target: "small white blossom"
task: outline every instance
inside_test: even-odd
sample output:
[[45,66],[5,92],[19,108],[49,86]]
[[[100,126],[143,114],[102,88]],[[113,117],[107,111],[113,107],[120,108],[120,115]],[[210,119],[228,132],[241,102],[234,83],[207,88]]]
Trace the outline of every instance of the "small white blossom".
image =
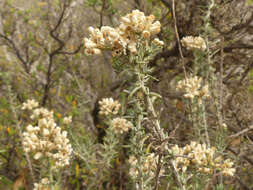
[[37,160],[43,157],[47,157],[55,162],[56,168],[60,168],[65,166],[69,164],[70,156],[72,152],[72,148],[67,137],[67,131],[62,131],[60,127],[58,127],[54,120],[52,110],[51,112],[44,108],[38,108],[33,111],[32,119],[37,119],[38,126],[28,125],[25,132],[23,134],[23,143],[24,151],[29,153],[30,152],[34,154],[33,159]]
[[183,95],[187,98],[188,98],[192,99],[196,97],[201,98],[209,98],[210,96],[207,83],[205,86],[201,87],[202,78],[198,78],[196,75],[195,77],[187,78],[178,82],[176,89],[179,90],[184,90],[186,93]]
[[160,47],[164,46],[164,42],[160,40],[157,38],[156,37],[153,41],[153,43],[157,46],[162,46]]
[[[145,157],[140,161],[140,164],[138,164],[138,161],[136,157],[131,155],[128,161],[130,165],[129,174],[133,179],[135,179],[137,178],[139,174],[139,170],[137,169],[140,169],[143,174],[148,176],[149,177],[155,177],[156,165],[157,167],[158,160],[158,156],[154,156],[156,155],[153,153],[152,153]],[[164,171],[165,170],[161,169],[160,173],[161,175]]]
[[225,130],[227,130],[227,126],[226,123],[223,123],[222,126]]
[[71,123],[72,121],[72,116],[68,116],[70,117],[64,117],[63,120],[63,124],[66,124],[67,125]]
[[48,109],[44,108],[36,108],[35,110],[34,108],[32,115],[30,117],[31,119],[44,118],[53,118],[54,115],[52,114],[54,114],[53,111],[49,111]]
[[49,182],[48,178],[42,178],[40,182],[38,183],[34,183],[34,187],[33,190],[50,190],[49,186],[50,182]]
[[132,129],[132,123],[126,120],[127,119],[119,118],[114,118],[112,121],[112,127],[116,134],[117,133],[123,134],[123,133],[128,131],[131,127]]
[[107,115],[111,114],[115,115],[119,113],[118,112],[120,108],[120,106],[121,106],[117,100],[115,101],[111,98],[103,98],[100,102],[99,100],[100,109],[99,114],[103,115]]
[[181,41],[182,45],[188,49],[190,50],[192,49],[196,49],[205,50],[206,48],[206,44],[203,38],[199,36],[200,37],[186,36],[188,37],[184,37]]
[[137,49],[136,46],[137,46],[136,42],[131,42],[130,44],[129,42],[128,48],[131,53],[136,54],[137,53]]
[[221,170],[221,173],[225,175],[232,176],[234,175],[235,171],[236,170],[232,167],[234,163],[229,159],[228,159],[223,162],[223,158],[221,156],[217,157],[215,157],[216,152],[216,148],[214,147],[208,148],[206,144],[199,144],[193,141],[189,144],[182,148],[179,148],[178,145],[171,147],[171,151],[175,157],[173,161],[175,164],[178,171],[182,171],[181,170],[185,173],[190,165],[195,166],[198,171],[207,174],[212,174],[217,170]]
[[151,33],[149,31],[145,30],[142,32],[142,34],[145,39],[149,39],[151,35]]
[[[142,12],[138,10],[133,10],[132,13],[128,14],[121,18],[121,23],[120,21],[119,27],[113,28],[109,26],[102,26],[100,30],[92,27],[88,27],[89,34],[89,38],[84,38],[85,55],[89,55],[100,54],[102,50],[112,50],[112,56],[118,56],[124,54],[125,56],[128,51],[133,54],[137,54],[137,42],[140,37],[142,37],[148,40],[150,39],[152,35],[157,35],[160,31],[161,25],[159,21],[154,22],[155,18],[154,15],[147,16]],[[161,46],[161,40],[157,43]]]
[[39,103],[37,102],[33,99],[31,100],[27,100],[27,102],[24,102],[21,109],[24,110],[26,109],[31,110],[39,106]]
[[34,159],[37,160],[40,158],[41,158],[42,154],[41,152],[37,152],[34,156]]

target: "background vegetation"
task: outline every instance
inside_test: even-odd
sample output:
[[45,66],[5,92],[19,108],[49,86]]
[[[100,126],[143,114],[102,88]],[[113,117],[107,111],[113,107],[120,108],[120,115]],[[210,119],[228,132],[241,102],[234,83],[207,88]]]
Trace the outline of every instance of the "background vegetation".
[[[194,133],[194,122],[190,119],[192,115],[190,103],[185,100],[182,92],[176,90],[176,84],[179,80],[184,78],[182,59],[187,73],[193,73],[197,63],[205,62],[206,57],[183,48],[181,54],[178,47],[177,34],[180,39],[186,36],[197,36],[201,34],[210,41],[210,51],[212,55],[208,66],[198,65],[202,73],[194,73],[203,76],[209,73],[213,73],[210,78],[212,98],[204,103],[209,135],[213,146],[219,147],[223,154],[234,159],[236,171],[234,176],[223,179],[223,186],[219,185],[219,179],[214,179],[211,187],[207,186],[206,189],[244,189],[248,190],[253,188],[253,135],[252,131],[253,89],[253,0],[215,0],[215,5],[210,11],[210,2],[205,0],[176,0],[173,16],[173,0],[56,0],[1,0],[0,5],[0,184],[0,189],[7,190],[32,189],[33,183],[39,180],[40,174],[35,160],[31,160],[35,171],[32,177],[29,168],[29,164],[23,150],[20,134],[25,130],[29,120],[29,115],[21,110],[22,103],[29,99],[35,99],[44,107],[54,110],[54,116],[60,125],[63,121],[63,117],[71,115],[74,119],[70,126],[62,127],[69,132],[69,137],[74,150],[70,166],[61,172],[62,189],[132,189],[132,182],[128,174],[129,166],[127,162],[130,153],[123,148],[119,149],[114,148],[104,152],[104,145],[112,143],[103,141],[108,127],[99,113],[98,101],[106,97],[113,97],[124,102],[126,95],[122,92],[133,83],[126,75],[114,70],[112,63],[113,59],[108,51],[98,56],[85,56],[83,45],[83,38],[88,36],[88,26],[99,27],[103,25],[116,26],[119,22],[119,18],[135,9],[143,11],[145,15],[154,14],[161,23],[161,31],[157,36],[165,42],[162,51],[149,61],[148,65],[154,68],[152,74],[157,80],[148,83],[150,89],[163,97],[156,106],[163,131],[171,138],[167,141],[171,144],[177,144],[181,147],[197,138]],[[174,189],[178,186],[172,175],[169,174],[160,180],[159,189]],[[221,132],[220,127],[223,123],[227,125],[225,135]],[[146,143],[153,151],[152,139]],[[202,189],[196,186],[191,189]],[[130,138],[126,137],[123,142]]]

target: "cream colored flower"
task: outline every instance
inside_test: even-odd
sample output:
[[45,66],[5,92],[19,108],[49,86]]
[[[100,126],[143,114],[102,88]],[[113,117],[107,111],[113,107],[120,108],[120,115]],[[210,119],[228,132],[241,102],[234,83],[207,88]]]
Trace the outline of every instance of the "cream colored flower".
[[153,35],[158,34],[159,33],[161,29],[160,30],[161,26],[161,25],[159,21],[156,21],[155,23],[150,26],[149,30],[152,36]]
[[205,50],[206,48],[206,44],[203,38],[202,37],[198,37],[189,36],[185,37],[181,40],[182,45],[188,49],[190,50],[193,49],[198,49]]
[[118,112],[120,108],[120,106],[121,106],[117,100],[115,101],[114,102],[113,98],[103,98],[100,102],[99,100],[100,109],[99,114],[103,115],[107,115],[111,114],[115,115],[119,113]]
[[160,47],[164,46],[164,42],[162,41],[157,38],[156,38],[152,41],[156,46],[160,46]]
[[236,169],[234,168],[225,168],[222,170],[222,174],[226,176],[234,176],[234,175],[236,171]]
[[189,166],[195,166],[196,169],[201,172],[207,174],[213,174],[215,170],[221,170],[221,173],[225,175],[233,176],[235,169],[232,167],[234,163],[229,159],[228,159],[223,162],[223,158],[221,156],[217,157],[215,157],[216,152],[216,148],[214,147],[208,148],[206,144],[199,144],[193,141],[189,144],[191,145],[186,145],[185,147],[179,148],[178,145],[171,147],[172,152],[175,157],[173,161],[178,171],[181,171],[186,172]]
[[42,153],[41,152],[37,152],[34,156],[34,159],[37,160],[42,157]]
[[222,126],[225,130],[227,130],[227,126],[226,123],[223,123]]
[[[84,38],[85,55],[89,55],[100,54],[104,50],[111,50],[113,56],[118,56],[123,54],[126,55],[128,51],[133,54],[137,54],[137,43],[141,36],[147,40],[151,39],[151,36],[156,34],[160,32],[161,25],[159,21],[154,22],[154,15],[146,16],[145,17],[144,13],[138,10],[134,10],[129,14],[121,18],[121,23],[120,21],[119,27],[113,28],[109,26],[102,26],[100,30],[89,26],[88,32],[89,30],[89,38]],[[155,43],[161,46],[162,42],[160,41],[155,41]]]
[[203,98],[209,98],[210,96],[209,92],[209,88],[207,84],[205,86],[201,87],[202,80],[203,79],[196,76],[195,77],[187,78],[178,82],[176,89],[178,90],[182,90],[186,92],[184,95],[184,97],[192,99],[196,97],[200,99]]
[[37,160],[41,158],[47,157],[55,162],[55,167],[60,168],[70,164],[69,162],[72,151],[72,148],[67,137],[67,131],[62,131],[60,127],[58,127],[54,120],[53,116],[53,112],[51,112],[44,108],[38,108],[33,111],[32,118],[37,119],[38,126],[28,125],[25,132],[23,134],[23,142],[24,151],[28,153],[34,153],[33,159]]
[[[153,153],[152,153],[145,157],[141,157],[143,158],[138,165],[138,161],[135,156],[130,156],[129,160],[128,161],[130,165],[129,174],[133,179],[135,179],[137,178],[139,174],[139,171],[140,169],[143,175],[147,175],[149,177],[155,177],[156,166],[158,162],[158,156],[154,156],[156,155]],[[161,174],[165,171],[162,169],[161,169],[160,174],[163,175]]]
[[31,119],[46,118],[53,118],[54,114],[53,111],[49,111],[48,109],[44,108],[36,108],[35,110],[34,108],[32,115],[30,117]]
[[21,109],[24,110],[26,109],[31,110],[39,106],[39,103],[37,102],[33,99],[29,100],[26,101],[28,102],[24,102]]
[[132,123],[123,118],[114,118],[112,121],[112,127],[115,133],[118,133],[123,134],[123,133],[128,131],[131,127],[132,129]]
[[86,55],[90,55],[101,54],[101,50],[97,48],[92,48],[88,49],[89,48],[85,49],[85,53]]
[[49,182],[48,178],[42,178],[40,182],[38,183],[34,183],[34,187],[33,190],[50,190],[49,184],[51,183]]
[[151,35],[151,33],[149,31],[145,30],[142,32],[142,36],[146,39],[149,39]]
[[72,121],[72,116],[68,116],[70,117],[64,117],[63,120],[63,124],[66,124],[67,125],[71,123]]
[[137,53],[137,49],[136,46],[137,46],[136,42],[132,41],[133,42],[129,43],[128,48],[131,53],[136,54]]

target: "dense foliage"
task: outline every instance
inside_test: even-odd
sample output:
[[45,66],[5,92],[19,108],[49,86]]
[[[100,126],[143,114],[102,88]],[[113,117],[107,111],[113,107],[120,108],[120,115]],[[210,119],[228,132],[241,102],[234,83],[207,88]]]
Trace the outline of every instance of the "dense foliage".
[[253,124],[252,114],[253,110],[253,61],[253,40],[252,36],[253,18],[253,0],[131,0],[127,1],[116,0],[1,0],[0,6],[0,189],[69,190],[95,190],[112,189],[161,190],[165,189],[202,190],[253,189]]

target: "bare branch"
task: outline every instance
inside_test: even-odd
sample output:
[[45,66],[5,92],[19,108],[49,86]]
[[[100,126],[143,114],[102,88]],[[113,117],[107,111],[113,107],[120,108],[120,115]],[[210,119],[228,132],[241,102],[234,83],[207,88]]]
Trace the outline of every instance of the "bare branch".
[[102,7],[100,13],[100,23],[99,27],[100,29],[103,25],[103,15],[106,3],[106,0],[103,0],[102,5]]
[[175,32],[178,45],[178,47],[181,59],[182,59],[183,66],[183,70],[184,72],[185,78],[187,77],[186,73],[185,64],[184,56],[183,55],[181,46],[179,36],[177,27],[177,23],[175,9],[175,0],[172,0],[172,10],[174,22],[174,28]]
[[9,47],[13,50],[17,58],[20,60],[24,67],[26,72],[29,73],[29,70],[27,62],[25,61],[21,55],[21,54],[16,45],[13,41],[14,40],[12,40],[5,35],[1,34],[0,33],[0,37],[4,39],[4,40],[8,42],[7,46],[8,44],[8,48]]
[[249,132],[247,131],[253,130],[253,125],[251,126],[250,126],[247,128],[235,134],[229,136],[227,137],[231,138],[237,137],[243,134]]

